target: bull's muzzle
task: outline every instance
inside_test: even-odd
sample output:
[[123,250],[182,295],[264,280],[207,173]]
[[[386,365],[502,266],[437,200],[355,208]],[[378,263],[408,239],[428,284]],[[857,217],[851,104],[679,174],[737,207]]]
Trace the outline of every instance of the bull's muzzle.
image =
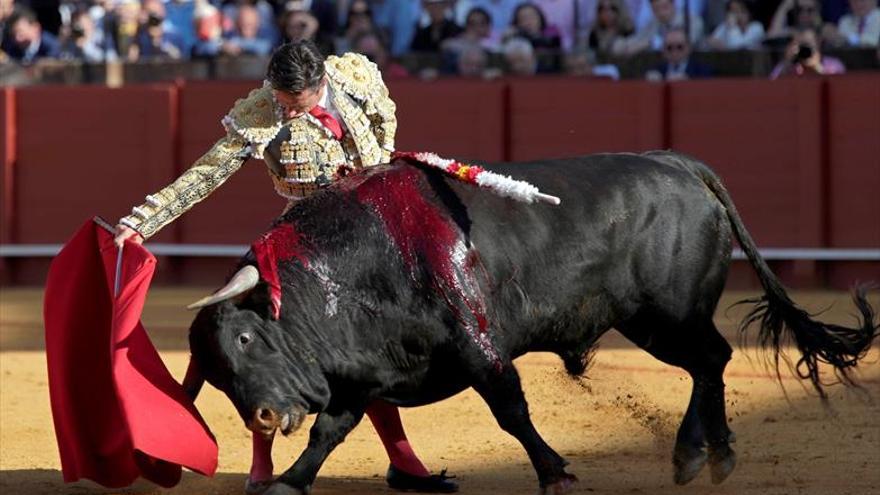
[[280,429],[283,435],[287,435],[299,428],[305,417],[305,412],[299,409],[295,408],[287,412],[279,413],[270,408],[257,408],[254,412],[253,416],[249,422],[245,425],[252,431],[269,437],[276,429]]

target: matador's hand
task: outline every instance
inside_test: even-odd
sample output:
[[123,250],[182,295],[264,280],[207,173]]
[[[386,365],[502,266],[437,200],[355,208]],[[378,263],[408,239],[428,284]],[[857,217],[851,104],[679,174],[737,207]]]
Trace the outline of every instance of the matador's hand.
[[131,240],[139,244],[143,243],[144,239],[139,233],[129,227],[121,224],[117,224],[116,227],[114,241],[117,247],[122,247],[125,240],[131,238]]

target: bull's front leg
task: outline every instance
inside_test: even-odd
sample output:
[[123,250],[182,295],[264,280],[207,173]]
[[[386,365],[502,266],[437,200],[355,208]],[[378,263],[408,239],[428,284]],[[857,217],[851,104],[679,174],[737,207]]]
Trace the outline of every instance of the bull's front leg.
[[560,494],[569,491],[577,480],[575,476],[566,472],[564,468],[567,462],[545,443],[532,423],[517,371],[511,362],[506,362],[500,372],[495,369],[484,370],[473,387],[487,403],[501,428],[512,435],[523,445],[537,473],[542,494]]
[[360,408],[356,411],[349,410],[325,411],[318,415],[310,431],[309,443],[296,462],[271,485],[264,495],[281,495],[308,494],[320,468],[333,449],[341,443],[363,417],[364,409]]

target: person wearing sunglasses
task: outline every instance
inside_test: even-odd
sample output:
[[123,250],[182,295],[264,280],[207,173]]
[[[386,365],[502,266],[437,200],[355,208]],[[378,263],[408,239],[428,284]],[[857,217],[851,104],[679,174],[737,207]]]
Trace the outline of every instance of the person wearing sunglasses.
[[661,65],[646,73],[646,79],[651,80],[658,80],[672,81],[705,78],[712,76],[711,68],[690,59],[691,46],[683,29],[673,29],[665,33],[662,54],[664,61]]

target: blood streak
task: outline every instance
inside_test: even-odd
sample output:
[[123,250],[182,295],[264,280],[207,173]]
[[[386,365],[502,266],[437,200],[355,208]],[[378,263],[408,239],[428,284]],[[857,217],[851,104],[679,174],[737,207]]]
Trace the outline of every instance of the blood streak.
[[269,286],[274,319],[279,318],[281,303],[281,285],[277,267],[278,263],[295,259],[300,261],[307,269],[309,265],[302,242],[302,237],[292,223],[283,223],[262,235],[257,241],[252,244],[251,249],[256,258],[259,272],[262,279],[266,281]]
[[[442,298],[483,354],[498,368],[502,365],[499,356],[489,336],[485,307],[473,269],[476,263],[477,254],[468,248],[460,231],[450,218],[429,202],[419,187],[421,175],[412,167],[400,167],[372,177],[357,188],[356,193],[359,201],[372,207],[383,222],[387,231],[401,255],[414,282],[419,283],[419,270],[423,263],[427,266],[432,287]],[[469,318],[461,313],[464,307],[470,314]]]

